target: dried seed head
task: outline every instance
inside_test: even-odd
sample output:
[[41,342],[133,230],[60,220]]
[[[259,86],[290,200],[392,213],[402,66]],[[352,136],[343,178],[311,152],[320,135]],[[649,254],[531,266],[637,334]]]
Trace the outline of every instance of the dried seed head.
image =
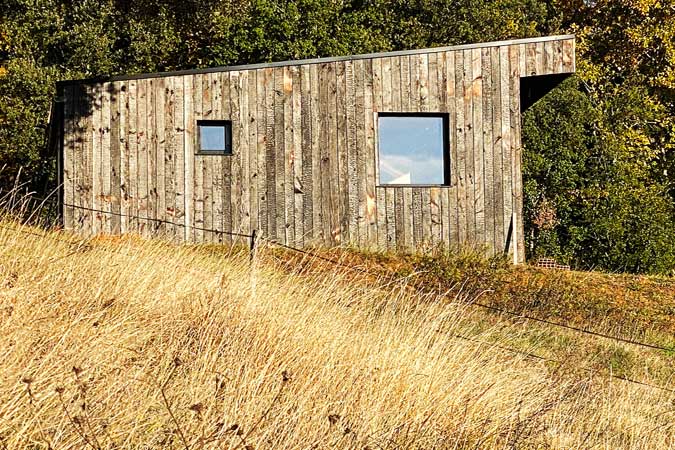
[[330,414],[328,417],[329,424],[331,425],[331,426],[336,424],[339,421],[340,417],[339,415],[335,414]]
[[177,367],[183,364],[180,358],[176,357],[174,357],[173,362],[173,364]]
[[65,390],[66,389],[62,386],[58,386],[55,388],[55,392],[59,394],[63,394]]
[[75,376],[79,376],[83,371],[83,369],[79,367],[73,365],[72,370],[75,375]]
[[189,407],[190,410],[198,414],[200,414],[203,412],[204,408],[203,404],[201,403],[195,403]]
[[35,379],[29,376],[26,376],[21,379],[22,384],[23,383],[29,385],[33,383]]
[[81,416],[77,415],[74,415],[72,419],[73,423],[75,423],[77,425],[81,425],[83,421],[82,420]]
[[233,431],[237,431],[239,429],[239,425],[238,424],[235,424],[231,425],[228,429],[228,431],[233,432]]
[[286,382],[290,381],[290,375],[288,371],[287,370],[283,370],[285,371],[282,371],[282,382],[286,383]]

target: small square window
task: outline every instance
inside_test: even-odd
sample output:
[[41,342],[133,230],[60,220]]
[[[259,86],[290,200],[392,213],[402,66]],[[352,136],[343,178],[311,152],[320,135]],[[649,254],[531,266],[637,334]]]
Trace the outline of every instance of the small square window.
[[379,113],[378,118],[379,167],[380,185],[446,185],[449,178],[448,149],[448,114],[426,113]]
[[232,130],[231,121],[201,120],[197,122],[198,128],[198,134],[199,146],[198,153],[207,154],[232,155]]

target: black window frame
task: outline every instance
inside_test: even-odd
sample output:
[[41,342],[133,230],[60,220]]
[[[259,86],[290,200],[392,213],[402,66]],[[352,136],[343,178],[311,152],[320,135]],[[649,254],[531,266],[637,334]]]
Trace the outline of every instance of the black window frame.
[[[445,112],[378,112],[377,115],[377,169],[378,173],[377,186],[380,187],[449,187],[451,184],[451,166],[449,117],[449,113]],[[379,123],[380,117],[406,117],[417,118],[421,117],[426,118],[442,118],[443,166],[443,184],[432,184],[428,183],[418,184],[413,183],[407,184],[397,184],[383,183],[381,180],[380,166],[381,148],[381,135]]]
[[[232,133],[232,120],[205,120],[197,120],[197,155],[232,156],[233,152]],[[224,131],[224,136],[225,148],[222,150],[201,149],[202,144],[201,133],[202,126],[215,127],[223,127]]]

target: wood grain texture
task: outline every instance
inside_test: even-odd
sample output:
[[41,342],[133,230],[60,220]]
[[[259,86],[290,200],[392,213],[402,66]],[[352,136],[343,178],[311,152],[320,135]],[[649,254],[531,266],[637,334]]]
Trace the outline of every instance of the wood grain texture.
[[[223,176],[222,200],[223,228],[222,241],[225,243],[233,243],[233,238],[231,232],[233,232],[233,222],[232,217],[234,213],[233,207],[232,182],[232,176],[233,158],[230,156],[220,158],[220,166]],[[221,92],[222,117],[232,120],[231,82],[230,77],[228,73],[220,74]],[[234,151],[234,144],[232,150]]]
[[482,49],[482,56],[483,96],[483,102],[482,109],[483,115],[482,119],[483,129],[483,158],[484,176],[483,180],[484,202],[484,230],[485,234],[484,239],[490,256],[494,254],[495,226],[495,211],[494,192],[495,174],[494,157],[493,134],[493,110],[494,100],[493,75],[491,55],[490,49]]
[[502,73],[499,47],[490,49],[491,57],[492,91],[493,108],[492,117],[493,146],[492,150],[494,174],[493,194],[494,202],[494,214],[495,224],[494,233],[495,239],[493,246],[495,253],[502,253],[505,241],[504,226],[504,191],[503,164],[502,160],[503,150],[502,109],[501,101],[502,95]]
[[155,84],[155,95],[154,93],[155,106],[154,110],[156,162],[155,169],[155,205],[154,218],[163,222],[158,222],[156,226],[158,235],[165,238],[167,232],[167,227],[164,222],[168,221],[166,214],[166,153],[167,149],[166,130],[166,120],[167,116],[166,111],[166,78],[158,78]]
[[[258,120],[259,116],[257,98],[258,100],[257,79],[258,71],[249,71],[248,76],[246,89],[248,98],[248,115],[246,119],[248,126],[248,175],[249,197],[248,201],[249,215],[249,226],[250,232],[259,230],[259,216],[260,212],[259,203],[259,164],[258,157],[259,153],[258,132]],[[217,117],[222,117],[222,113],[218,112]]]
[[[564,73],[574,71],[574,39],[563,38],[551,41],[394,55],[253,69],[239,68],[219,72],[176,75],[64,87],[63,185],[65,202],[103,210],[93,214],[80,208],[64,208],[64,225],[85,233],[133,232],[199,242],[236,243],[228,232],[248,234],[255,229],[263,236],[294,246],[354,244],[363,247],[403,251],[421,251],[434,247],[480,246],[492,254],[508,251],[522,262],[524,251],[522,236],[522,188],[520,104],[520,77]],[[379,186],[378,115],[383,112],[447,113],[448,126],[446,162],[449,174],[443,186]],[[233,155],[199,155],[197,125],[199,120],[231,120]],[[505,249],[513,213],[517,240]]]
[[477,48],[472,50],[472,85],[473,125],[473,156],[474,178],[473,200],[475,220],[475,229],[473,241],[478,247],[486,240],[485,225],[485,192],[484,165],[483,106],[483,85],[482,62],[482,54],[481,49]]
[[458,222],[458,245],[466,245],[469,236],[468,231],[469,226],[468,219],[467,194],[470,190],[469,180],[467,174],[467,166],[468,152],[466,146],[467,139],[466,120],[466,103],[467,90],[465,87],[465,57],[464,52],[455,52],[455,75],[456,87],[455,91],[456,107],[456,133],[457,163],[457,181],[458,185],[457,196]]
[[351,239],[349,232],[349,182],[348,149],[347,102],[347,97],[346,62],[336,62],[336,112],[337,126],[336,130],[337,160],[337,183],[336,187],[338,212],[339,243],[348,243]]
[[303,233],[303,243],[312,242],[314,223],[314,218],[313,171],[314,165],[312,147],[312,114],[311,75],[310,66],[305,65],[300,68],[301,88],[300,93],[301,97],[300,102],[301,114],[301,138],[302,176],[301,180],[302,188],[302,211]]
[[[501,112],[502,144],[502,172],[504,208],[503,214],[504,220],[504,236],[508,236],[508,230],[510,223],[513,210],[513,200],[511,188],[512,182],[512,161],[511,130],[510,99],[510,81],[509,48],[505,46],[499,48],[501,96],[500,97]],[[512,249],[508,248],[504,248],[504,252],[510,254]]]
[[302,129],[301,72],[299,66],[292,68],[292,81],[294,88],[292,94],[292,142],[291,155],[293,171],[293,176],[291,185],[294,198],[294,213],[292,226],[295,227],[294,232],[295,238],[294,245],[298,247],[304,247],[304,237],[305,233],[303,215],[304,207],[303,166]]
[[[227,156],[215,156],[215,155],[205,160],[208,165],[209,173],[207,177],[211,187],[209,206],[211,217],[208,228],[220,231],[220,232],[210,233],[210,242],[219,243],[223,242],[224,236],[222,232],[224,229],[223,218],[224,188],[223,159],[230,158]],[[211,86],[210,91],[210,117],[215,120],[223,120],[228,118],[223,115],[223,98],[221,74],[215,73],[210,75],[209,82]]]
[[165,188],[164,195],[164,207],[163,216],[168,223],[165,226],[165,234],[167,238],[173,240],[182,229],[180,227],[173,225],[178,219],[176,216],[176,191],[175,187],[176,177],[176,144],[175,131],[176,127],[175,118],[176,99],[174,86],[175,78],[169,77],[164,80],[164,122],[165,126],[164,135],[165,142],[164,149],[164,184]]
[[84,170],[85,180],[87,180],[87,184],[91,189],[91,193],[88,197],[89,207],[96,211],[86,212],[91,215],[92,219],[91,224],[91,233],[95,234],[103,231],[102,228],[105,217],[105,213],[101,212],[103,208],[101,196],[102,196],[102,185],[103,181],[102,164],[101,129],[102,99],[101,86],[97,84],[88,87],[89,102],[92,110],[91,114],[87,117],[88,121],[88,134],[91,141],[91,157],[90,166]]
[[283,174],[284,222],[285,242],[289,245],[295,245],[295,206],[294,183],[294,164],[293,141],[293,79],[291,66],[283,68],[283,95],[279,98],[282,102],[283,112]]

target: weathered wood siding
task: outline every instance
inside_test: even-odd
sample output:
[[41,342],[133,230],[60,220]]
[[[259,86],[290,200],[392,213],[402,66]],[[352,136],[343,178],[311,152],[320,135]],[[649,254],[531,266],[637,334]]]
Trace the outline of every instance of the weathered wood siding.
[[[487,44],[483,47],[431,50],[423,52],[309,62],[271,67],[226,69],[209,73],[196,73],[64,86],[63,190],[65,227],[88,233],[134,232],[149,236],[160,233],[182,240],[205,242],[235,242],[243,238],[207,230],[249,234],[254,228],[262,235],[292,246],[351,244],[364,247],[405,250],[423,249],[438,245],[470,246],[514,254],[514,235],[517,260],[523,259],[520,103],[520,77],[574,72],[574,39],[566,37],[534,43]],[[393,187],[378,185],[377,114],[381,112],[447,112],[450,177],[448,185]],[[197,155],[196,121],[200,119],[232,120],[232,155]]]

